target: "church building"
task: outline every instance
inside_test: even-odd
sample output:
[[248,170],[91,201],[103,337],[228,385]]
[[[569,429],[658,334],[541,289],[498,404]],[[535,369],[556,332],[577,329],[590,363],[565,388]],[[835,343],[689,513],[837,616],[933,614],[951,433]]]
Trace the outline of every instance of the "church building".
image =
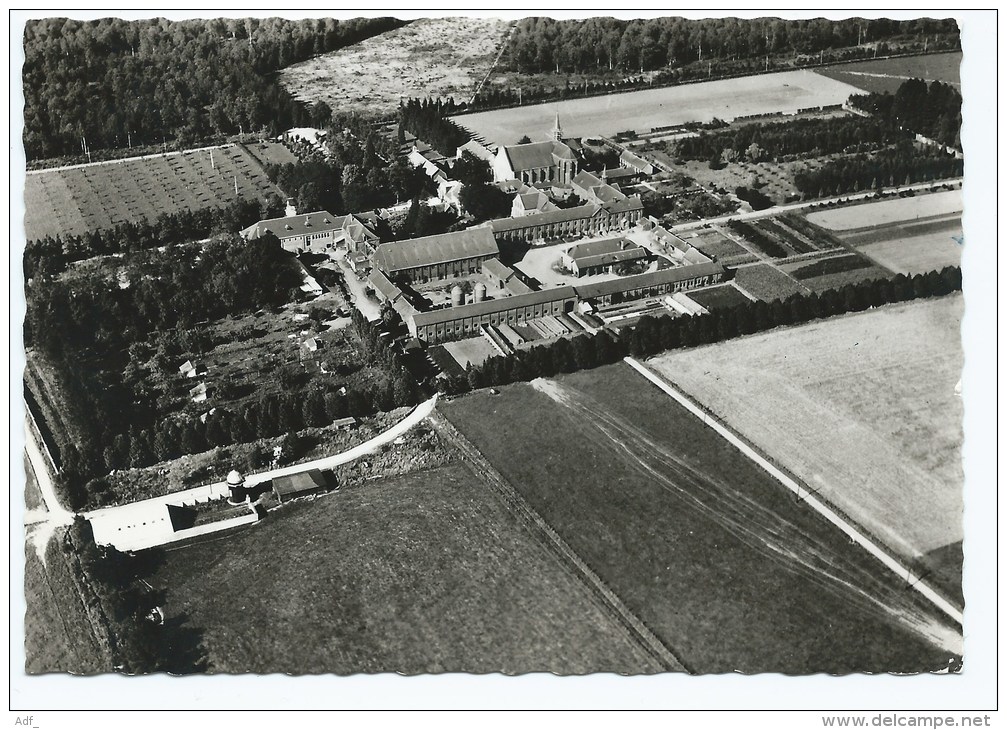
[[562,132],[557,114],[551,140],[547,141],[505,146],[501,146],[493,159],[492,165],[495,183],[510,180],[517,180],[528,185],[544,184],[566,187],[578,172],[578,165],[576,157],[570,146],[562,141]]

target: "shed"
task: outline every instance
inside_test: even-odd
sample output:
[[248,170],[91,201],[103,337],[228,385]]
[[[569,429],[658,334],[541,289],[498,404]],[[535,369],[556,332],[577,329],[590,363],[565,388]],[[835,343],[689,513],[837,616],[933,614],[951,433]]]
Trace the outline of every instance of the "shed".
[[328,490],[328,484],[319,469],[312,469],[307,471],[272,479],[272,488],[280,504],[297,498],[323,492]]

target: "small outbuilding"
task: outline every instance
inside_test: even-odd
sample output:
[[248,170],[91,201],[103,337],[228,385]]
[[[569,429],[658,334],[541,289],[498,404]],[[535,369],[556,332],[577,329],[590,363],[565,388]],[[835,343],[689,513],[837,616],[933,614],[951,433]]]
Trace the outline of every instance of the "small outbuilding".
[[312,469],[307,471],[272,479],[272,489],[279,503],[283,503],[297,498],[328,491],[329,485],[320,470]]

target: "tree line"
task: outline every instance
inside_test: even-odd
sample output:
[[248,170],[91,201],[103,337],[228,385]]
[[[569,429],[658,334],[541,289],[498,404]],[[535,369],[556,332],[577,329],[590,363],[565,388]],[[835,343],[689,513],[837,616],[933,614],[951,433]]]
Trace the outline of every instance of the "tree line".
[[937,81],[929,83],[921,79],[909,79],[901,84],[895,94],[879,93],[851,96],[850,105],[869,113],[893,127],[907,129],[939,142],[946,146],[961,149],[960,131],[962,119],[961,112],[962,96],[953,86]]
[[352,44],[403,25],[402,21],[390,18],[324,19],[289,20],[278,18],[217,19],[172,21],[161,18],[126,21],[115,17],[83,22],[59,17],[28,21],[24,36],[24,142],[27,160],[83,153],[82,140],[91,148],[117,148],[176,140],[187,146],[209,137],[264,129],[272,136],[292,126],[304,126],[312,121],[311,110],[291,96],[279,83],[274,73],[290,64]]
[[867,151],[891,144],[907,137],[907,133],[881,119],[851,116],[847,117],[799,119],[765,123],[746,123],[718,130],[704,131],[697,136],[684,138],[674,143],[673,154],[679,158],[691,160],[721,160],[729,149],[732,159],[748,160],[753,162],[793,155],[809,155],[820,156],[837,153]]
[[157,248],[203,239],[212,235],[233,233],[258,221],[283,215],[284,203],[278,196],[272,195],[265,202],[243,199],[220,207],[178,211],[161,215],[153,221],[124,222],[108,229],[90,231],[83,234],[58,234],[27,242],[23,256],[23,269],[26,280],[48,279],[64,271],[68,264],[96,256],[128,253]]
[[904,185],[961,176],[964,170],[964,161],[939,149],[929,148],[917,149],[912,142],[905,142],[888,149],[869,154],[861,154],[829,160],[819,168],[802,170],[794,175],[795,187],[805,199],[817,198],[854,192],[874,190],[887,186]]
[[677,17],[624,20],[607,17],[598,17],[579,20],[556,20],[544,17],[530,17],[518,21],[508,40],[502,62],[505,68],[525,74],[540,73],[590,73],[603,69],[641,72],[721,59],[740,59],[778,54],[817,54],[824,50],[876,44],[901,38],[944,37],[957,41],[958,29],[954,20],[923,19],[907,21],[854,18],[835,20],[819,18],[805,20],[720,18],[692,19]]
[[782,326],[788,326],[892,303],[949,294],[962,288],[961,270],[957,267],[946,267],[942,270],[909,277],[905,275],[864,281],[821,293],[796,294],[785,300],[748,302],[698,315],[674,316],[643,316],[631,330],[624,330],[618,335],[607,329],[593,335],[581,334],[571,339],[561,338],[547,345],[539,345],[506,357],[491,357],[478,366],[469,368],[466,375],[446,378],[441,387],[446,393],[457,394],[473,389],[526,381],[611,364],[626,356],[649,357],[667,350],[709,344]]

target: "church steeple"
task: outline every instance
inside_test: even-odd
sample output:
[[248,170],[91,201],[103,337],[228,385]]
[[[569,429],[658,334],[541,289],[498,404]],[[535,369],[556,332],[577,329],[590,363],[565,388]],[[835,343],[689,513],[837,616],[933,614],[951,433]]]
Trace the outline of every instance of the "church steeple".
[[551,134],[552,139],[556,141],[561,141],[563,137],[563,133],[562,129],[560,125],[559,115],[558,112],[555,116],[555,122],[554,127]]

